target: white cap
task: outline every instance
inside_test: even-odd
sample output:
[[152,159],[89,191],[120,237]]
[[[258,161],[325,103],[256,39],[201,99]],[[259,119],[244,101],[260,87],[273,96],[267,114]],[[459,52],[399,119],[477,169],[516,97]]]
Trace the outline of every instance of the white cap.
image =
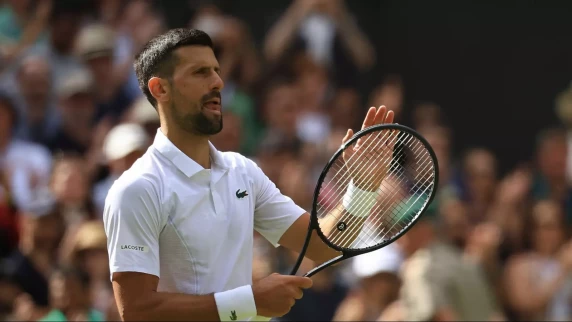
[[137,124],[131,123],[124,123],[116,126],[107,134],[103,146],[103,151],[107,161],[111,161],[120,159],[135,151],[148,149],[149,143],[149,138],[143,127]]
[[404,259],[398,247],[393,244],[389,245],[376,251],[356,256],[353,260],[352,266],[354,274],[359,278],[367,278],[384,272],[397,274],[399,271]]

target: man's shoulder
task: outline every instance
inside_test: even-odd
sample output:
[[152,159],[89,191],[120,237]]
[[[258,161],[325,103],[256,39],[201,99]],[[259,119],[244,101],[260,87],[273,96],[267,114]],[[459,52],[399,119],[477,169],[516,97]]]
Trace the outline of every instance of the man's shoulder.
[[113,198],[130,198],[130,196],[139,196],[145,194],[154,197],[158,196],[161,189],[162,184],[164,184],[164,180],[162,180],[162,173],[159,168],[158,162],[149,150],[144,155],[133,164],[132,167],[121,174],[112,184],[108,194],[108,199]]
[[257,163],[252,159],[241,154],[236,152],[218,152],[223,159],[225,163],[229,168],[234,169],[246,169],[248,170],[257,167]]

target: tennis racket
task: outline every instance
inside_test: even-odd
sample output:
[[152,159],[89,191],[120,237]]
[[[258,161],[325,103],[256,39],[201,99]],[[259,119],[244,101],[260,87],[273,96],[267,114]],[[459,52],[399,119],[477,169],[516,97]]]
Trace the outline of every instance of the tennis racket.
[[[379,124],[361,130],[339,148],[322,171],[315,189],[310,223],[304,245],[292,271],[291,275],[296,275],[306,253],[313,231],[331,248],[342,254],[310,270],[304,276],[309,277],[330,266],[352,257],[377,250],[390,244],[407,232],[419,219],[433,200],[438,184],[438,161],[432,148],[425,138],[411,128],[397,124]],[[348,193],[348,187],[359,188],[356,193]]]

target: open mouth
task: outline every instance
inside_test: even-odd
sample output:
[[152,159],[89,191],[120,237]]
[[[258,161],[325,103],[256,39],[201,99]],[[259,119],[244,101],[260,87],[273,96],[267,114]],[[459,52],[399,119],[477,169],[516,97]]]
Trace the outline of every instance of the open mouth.
[[215,98],[208,101],[203,104],[204,107],[210,110],[219,111],[221,110],[221,103],[219,98]]

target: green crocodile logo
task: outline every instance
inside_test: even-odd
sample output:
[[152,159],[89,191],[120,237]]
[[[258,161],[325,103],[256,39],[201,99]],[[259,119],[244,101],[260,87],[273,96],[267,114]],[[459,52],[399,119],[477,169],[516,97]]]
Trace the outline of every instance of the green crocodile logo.
[[237,320],[237,316],[235,311],[233,311],[235,310],[231,311],[230,320],[234,321]]
[[241,193],[239,188],[236,192],[236,197],[240,199],[244,198],[244,197],[248,196],[248,194],[246,190],[242,192]]

